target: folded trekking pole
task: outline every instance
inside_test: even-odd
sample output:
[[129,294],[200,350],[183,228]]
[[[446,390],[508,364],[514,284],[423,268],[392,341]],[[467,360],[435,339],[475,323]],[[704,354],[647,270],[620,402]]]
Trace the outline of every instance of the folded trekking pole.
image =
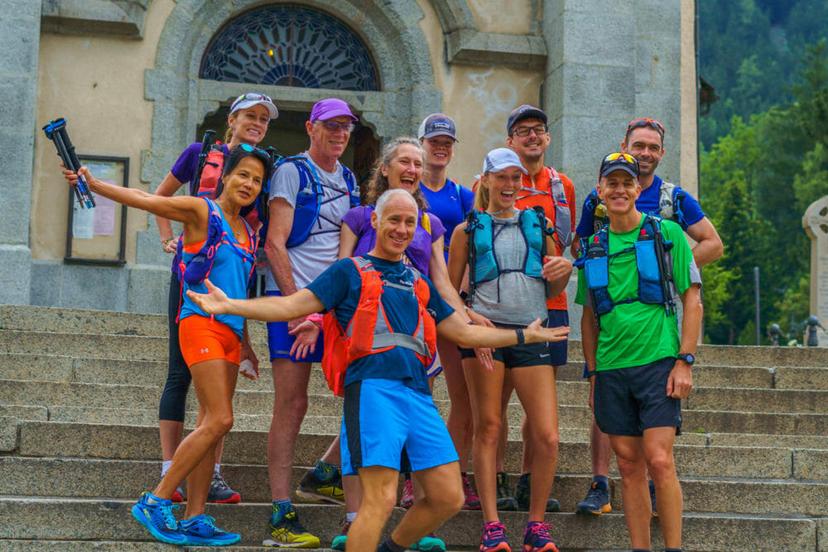
[[[66,128],[66,121],[63,117],[48,122],[43,128],[47,138],[53,141],[64,166],[77,174],[81,166],[80,162],[75,152],[75,149],[69,138]],[[73,187],[78,202],[81,208],[95,208],[95,201],[84,178],[78,174],[78,181]]]
[[190,195],[196,196],[198,194],[202,172],[206,163],[207,157],[214,143],[216,132],[213,130],[206,130],[203,136],[201,149],[198,156],[197,170],[191,182],[190,191]]

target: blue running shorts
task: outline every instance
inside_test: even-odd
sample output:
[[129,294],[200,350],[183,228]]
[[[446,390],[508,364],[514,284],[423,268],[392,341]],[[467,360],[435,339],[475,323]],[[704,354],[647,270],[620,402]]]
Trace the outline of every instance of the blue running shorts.
[[408,388],[403,380],[367,379],[349,384],[345,390],[343,420],[341,434],[341,462],[343,475],[357,475],[360,468],[379,466],[399,471],[410,471],[415,472],[458,461],[458,456],[446,427],[430,395]]
[[[304,359],[297,359],[289,352],[296,338],[288,333],[288,326],[287,322],[267,322],[267,329],[270,360],[282,358],[289,359],[293,362],[305,362],[316,363],[321,362],[323,354],[323,334],[320,332],[314,353],[309,353]],[[266,291],[266,296],[281,296],[280,291]]]

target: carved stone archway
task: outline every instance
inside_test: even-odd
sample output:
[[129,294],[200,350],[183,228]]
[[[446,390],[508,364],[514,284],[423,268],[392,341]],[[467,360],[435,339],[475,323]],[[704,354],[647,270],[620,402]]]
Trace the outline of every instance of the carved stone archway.
[[[424,116],[441,108],[442,97],[434,82],[432,63],[426,37],[418,25],[424,15],[417,3],[410,0],[306,0],[294,3],[321,10],[339,19],[361,36],[374,56],[383,90],[362,92],[255,85],[256,90],[270,95],[281,109],[308,110],[316,100],[335,95],[344,99],[360,112],[362,121],[373,129],[382,141],[401,134],[410,134]],[[211,81],[199,79],[199,69],[202,56],[212,37],[227,21],[248,10],[262,5],[261,0],[179,0],[166,22],[159,41],[155,67],[145,72],[145,97],[154,103],[151,148],[142,154],[141,179],[153,188],[161,181],[184,146],[196,139],[194,131],[205,115],[218,109],[221,103],[250,89],[250,84]],[[169,261],[159,252],[154,225],[139,237],[137,255],[138,265],[162,266]]]

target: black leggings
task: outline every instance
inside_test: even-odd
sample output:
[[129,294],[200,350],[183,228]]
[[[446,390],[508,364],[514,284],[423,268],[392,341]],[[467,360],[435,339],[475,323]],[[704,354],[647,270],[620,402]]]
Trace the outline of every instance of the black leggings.
[[168,305],[169,349],[168,358],[168,372],[166,382],[161,397],[159,407],[159,420],[183,422],[185,415],[186,398],[191,381],[191,374],[184,360],[180,350],[177,319],[181,298],[181,286],[177,275],[173,272],[170,282]]

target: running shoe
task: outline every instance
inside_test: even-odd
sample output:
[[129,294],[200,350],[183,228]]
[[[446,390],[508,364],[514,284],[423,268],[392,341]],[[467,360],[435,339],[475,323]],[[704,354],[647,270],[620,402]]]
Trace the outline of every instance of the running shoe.
[[170,500],[174,503],[181,503],[186,501],[186,491],[179,485],[173,493]]
[[241,539],[241,535],[237,533],[233,533],[222,530],[215,525],[215,519],[208,515],[204,514],[200,514],[189,519],[180,521],[180,526],[182,534],[186,537],[185,545],[192,546],[228,546],[238,543]]
[[508,479],[508,474],[504,472],[499,472],[496,474],[497,506],[497,510],[508,511],[516,511],[518,507],[517,501],[511,493],[511,491]]
[[340,534],[334,537],[331,544],[331,549],[338,551],[345,551],[346,547],[347,537],[347,533],[352,523],[344,519],[342,525],[341,529]]
[[144,492],[132,507],[131,512],[134,518],[149,531],[153,538],[161,542],[177,545],[182,545],[186,543],[186,537],[182,533],[173,512],[176,508],[169,499],[162,499],[148,492]]
[[305,500],[313,502],[323,502],[344,505],[344,492],[342,488],[342,481],[340,469],[330,464],[320,461],[318,461],[315,467],[304,474],[296,491],[297,496]]
[[584,500],[580,501],[576,507],[576,514],[582,514],[600,515],[612,511],[611,501],[609,487],[606,483],[593,480]]
[[446,546],[444,541],[433,534],[429,534],[413,544],[409,549],[422,552],[446,552]]
[[272,514],[270,520],[270,530],[272,539],[267,539],[262,542],[263,546],[293,548],[320,548],[320,539],[306,530],[299,521],[298,516],[292,505],[284,511],[274,504],[272,510]]
[[652,516],[657,517],[658,515],[656,497],[656,490],[654,482],[651,480],[648,481],[649,492],[651,503]]
[[400,507],[407,509],[411,507],[414,503],[415,499],[413,485],[413,481],[410,479],[406,479],[403,486],[402,495],[399,503]]
[[479,550],[481,552],[511,552],[511,548],[508,543],[506,536],[505,526],[500,522],[488,522],[484,523]]
[[481,510],[481,505],[480,500],[470,476],[464,473],[462,476],[462,482],[465,500],[462,509],[467,510]]
[[544,522],[529,522],[526,527],[524,534],[523,552],[559,552],[557,547],[551,538],[549,525]]
[[226,482],[220,473],[214,473],[209,490],[207,501],[212,503],[235,504],[241,502],[241,497],[239,493],[231,488]]
[[[531,496],[531,473],[525,473],[520,476],[515,487],[515,497],[520,511],[528,511],[529,509]],[[559,512],[561,508],[558,500],[551,497],[547,499],[546,512]]]

